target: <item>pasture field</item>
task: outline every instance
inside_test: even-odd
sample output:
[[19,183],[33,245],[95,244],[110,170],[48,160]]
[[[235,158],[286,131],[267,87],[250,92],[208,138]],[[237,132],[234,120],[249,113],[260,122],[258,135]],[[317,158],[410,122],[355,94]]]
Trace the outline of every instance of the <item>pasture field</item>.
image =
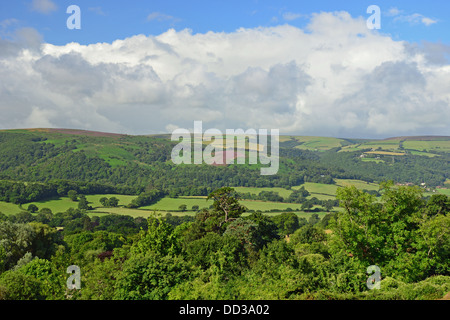
[[447,195],[448,196],[450,196],[450,189],[436,189],[436,192]]
[[250,210],[260,210],[264,212],[265,211],[276,210],[285,210],[289,208],[296,210],[296,209],[301,210],[301,204],[275,202],[251,200],[242,200],[239,202]]
[[347,187],[352,185],[356,187],[357,189],[364,190],[364,189],[369,190],[379,190],[379,185],[375,183],[371,183],[359,180],[347,179],[335,179],[337,185],[343,187]]
[[300,189],[304,185],[305,189],[309,191],[312,195],[317,194],[327,195],[334,196],[338,187],[338,186],[330,184],[315,183],[309,182],[307,182],[301,185],[292,187],[292,189]]
[[102,206],[99,200],[104,197],[109,198],[114,197],[118,199],[119,201],[119,206],[126,205],[130,203],[133,199],[137,198],[137,196],[133,195],[128,195],[108,194],[96,194],[94,195],[86,195],[86,198],[91,206],[95,208],[96,207],[102,207]]
[[[379,185],[375,183],[370,183],[363,181],[359,180],[347,179],[335,179],[336,183],[335,185],[319,183],[307,182],[301,185],[292,187],[293,190],[297,190],[303,187],[312,194],[308,198],[316,197],[320,200],[334,199],[336,194],[336,190],[340,187],[346,187],[352,185],[361,190],[379,190]],[[258,195],[262,191],[271,191],[278,192],[280,196],[285,198],[289,196],[292,191],[282,188],[272,187],[274,188],[240,187],[235,187],[234,189],[239,192],[247,192]]]
[[364,153],[369,154],[373,154],[386,155],[401,156],[405,156],[406,154],[402,152],[383,151],[369,151]]
[[[160,200],[156,203],[149,206],[141,207],[141,209],[151,210],[170,211],[179,211],[179,206],[183,204],[187,205],[187,210],[190,211],[193,205],[198,205],[200,209],[204,208],[208,208],[213,202],[210,200],[206,201],[206,197],[200,198],[185,197],[173,198],[165,197]],[[301,204],[289,203],[275,202],[255,200],[241,200],[238,202],[250,210],[259,210],[263,211],[278,210],[285,210],[289,208],[293,210],[301,210]]]
[[[0,212],[6,215],[9,215],[18,213],[22,211],[24,211],[17,205],[12,203],[8,203],[3,201],[0,201]],[[24,210],[25,209],[28,207],[23,206]]]
[[21,206],[25,209],[27,209],[28,205],[32,204],[36,205],[39,209],[46,208],[50,209],[53,213],[64,212],[68,209],[71,208],[78,208],[78,202],[75,202],[71,200],[67,197],[60,197],[56,198],[45,200],[24,204]]
[[378,149],[393,151],[399,150],[400,145],[400,140],[378,140],[374,141],[369,141],[361,143],[344,146],[340,151],[341,152],[349,151],[348,152],[356,151],[364,149]]
[[385,161],[380,159],[370,158],[362,158],[361,160],[365,162],[371,162],[380,163],[384,163]]
[[301,145],[295,146],[295,148],[307,150],[315,150],[322,151],[327,150],[338,147],[341,147],[346,144],[346,141],[338,138],[323,137],[303,136],[301,137],[292,137],[297,141],[302,143]]
[[278,193],[281,197],[286,198],[293,192],[284,188],[278,187],[268,187],[264,188],[252,187],[234,187],[235,190],[240,193],[247,193],[256,194],[256,195],[263,191],[267,191],[278,192]]
[[[139,209],[133,209],[121,207],[116,207],[112,208],[99,208],[95,210],[89,211],[87,212],[89,216],[99,216],[111,214],[126,215],[131,216],[135,218],[140,217],[147,218],[154,215],[154,214],[158,215],[159,214],[163,216],[166,214],[166,211],[145,210]],[[171,212],[172,215],[193,215],[193,212],[185,212],[181,213],[177,212]]]
[[417,140],[418,141],[411,140],[407,140],[403,142],[403,148],[408,149],[420,151],[435,151],[450,152],[450,140],[444,141],[438,141],[440,140],[435,141]]
[[354,152],[360,150],[359,145],[359,144],[357,145],[350,145],[340,148],[342,149],[338,151],[340,152]]
[[[109,214],[129,215],[135,217],[142,217],[146,218],[154,214],[155,212],[163,215],[168,212],[174,215],[194,215],[195,211],[192,210],[192,206],[198,205],[199,209],[208,208],[212,204],[212,200],[207,201],[205,196],[190,196],[174,198],[167,197],[160,199],[157,203],[139,208],[133,209],[123,207],[130,203],[136,196],[128,195],[106,194],[86,195],[89,205],[95,209],[87,211],[89,216],[99,216]],[[352,185],[361,190],[379,190],[379,185],[375,183],[368,183],[360,180],[342,179],[336,179],[335,185],[308,182],[291,188],[295,190],[303,186],[312,194],[308,198],[316,197],[320,200],[335,199],[336,192],[339,187],[344,187]],[[244,199],[239,202],[249,210],[260,210],[266,214],[271,215],[276,215],[290,208],[295,213],[300,216],[308,218],[312,213],[327,214],[324,212],[305,212],[301,210],[301,204],[276,202],[256,200],[246,200]],[[69,208],[78,208],[78,203],[71,200],[67,197],[62,197],[41,201],[33,202],[39,209],[46,208],[51,209],[53,213],[64,212]],[[281,188],[259,188],[237,187],[234,189],[239,192],[248,192],[256,194],[264,190],[278,192],[283,196],[287,196],[293,191]],[[26,209],[30,203],[23,204],[22,208],[18,205],[0,201],[0,211],[6,215],[15,214]],[[99,200],[103,197],[115,197],[119,199],[119,207],[108,208],[101,205]],[[450,196],[450,189],[436,189],[436,193],[430,192],[424,193],[424,196],[440,193]],[[183,204],[187,206],[186,211],[182,212],[178,207]],[[271,210],[280,210],[280,212],[271,212]],[[338,210],[341,208],[335,207],[334,210]],[[320,208],[320,206],[314,206],[313,208]]]
[[409,150],[409,152],[411,155],[415,155],[426,156],[432,158],[432,157],[436,157],[440,156],[440,155],[432,153],[424,152],[423,151]]
[[194,198],[190,197],[183,197],[173,198],[165,197],[161,199],[156,203],[148,206],[141,207],[141,209],[151,210],[170,211],[174,210],[175,211],[179,211],[179,206],[183,204],[187,206],[187,210],[191,210],[192,206],[197,205],[199,206],[199,209],[205,208],[209,208],[209,206],[214,202],[211,200],[207,201],[205,197],[198,197]]
[[[23,204],[22,206],[25,210],[29,204],[34,204],[40,209],[45,208],[49,208],[54,213],[60,212],[64,212],[70,208],[78,208],[78,203],[71,200],[67,197],[61,197],[52,199],[45,200]],[[98,194],[94,195],[86,195],[86,198],[89,203],[89,205],[96,209],[100,208],[100,211],[107,211],[114,208],[103,208],[99,200],[100,198],[105,197],[109,198],[112,197],[116,197],[119,201],[119,206],[126,205],[130,203],[132,199],[136,198],[137,196],[128,195],[106,194]]]

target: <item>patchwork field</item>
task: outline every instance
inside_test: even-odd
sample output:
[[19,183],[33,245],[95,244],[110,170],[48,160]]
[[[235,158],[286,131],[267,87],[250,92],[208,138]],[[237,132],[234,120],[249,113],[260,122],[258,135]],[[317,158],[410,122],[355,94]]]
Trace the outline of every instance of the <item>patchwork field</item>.
[[[136,209],[125,208],[124,206],[130,203],[136,196],[130,195],[104,194],[86,195],[89,205],[95,209],[88,211],[89,216],[99,216],[107,214],[120,214],[147,218],[155,212],[163,214],[169,212],[175,215],[194,215],[196,211],[191,208],[198,205],[199,209],[208,208],[212,205],[212,200],[207,201],[205,197],[195,196],[172,198],[167,197],[163,198],[154,204]],[[286,198],[295,190],[303,187],[311,193],[310,198],[315,197],[320,200],[335,199],[336,192],[339,187],[346,187],[352,185],[361,190],[379,190],[379,185],[375,183],[370,183],[359,180],[341,179],[335,179],[336,183],[332,185],[328,184],[316,183],[307,182],[299,186],[292,187],[292,190],[281,188],[264,188],[236,187],[235,190],[239,192],[246,192],[257,195],[262,191],[269,191],[278,192],[282,197]],[[275,215],[281,212],[292,211],[298,215],[304,217],[308,217],[313,213],[301,211],[301,204],[274,202],[255,200],[242,200],[239,202],[250,210],[260,210],[270,215]],[[71,200],[67,197],[61,197],[43,201],[33,202],[39,209],[46,208],[52,209],[52,213],[63,212],[70,208],[78,208],[78,203]],[[31,203],[24,204],[21,206],[14,204],[0,201],[0,211],[6,215],[15,214],[21,211],[26,210]],[[103,197],[115,197],[119,199],[119,207],[110,208],[106,208],[101,205],[100,200]],[[430,197],[433,194],[440,193],[450,196],[450,188],[448,189],[436,189],[436,192],[429,192],[423,194]],[[186,211],[180,211],[180,205],[186,205]],[[315,212],[321,215],[327,214],[324,212]],[[333,210],[340,210],[336,206]]]
[[270,187],[266,188],[248,187],[234,187],[235,190],[240,193],[248,193],[257,195],[258,194],[263,191],[269,191],[278,192],[278,194],[284,198],[289,197],[289,195],[293,192],[290,190],[288,190],[284,188],[279,187],[275,187],[271,188]]
[[309,150],[317,150],[319,151],[328,150],[332,148],[341,147],[346,144],[344,140],[336,138],[322,137],[294,137],[294,139],[302,144],[295,146],[295,148]]
[[421,151],[440,151],[449,152],[450,150],[450,141],[410,141],[408,140],[403,142],[403,145],[405,149],[409,149]]
[[405,154],[404,152],[400,152],[384,151],[369,151],[364,153],[369,154],[387,155],[400,156],[404,156]]
[[[342,147],[339,152],[350,152],[367,149],[371,149],[373,150],[365,153],[370,153],[384,155],[405,155],[405,151],[410,154],[431,157],[439,156],[430,152],[432,151],[445,152],[450,152],[450,139],[447,137],[404,137],[402,138],[394,138],[390,139],[369,141],[353,144],[348,144]],[[371,160],[363,160],[367,162]]]

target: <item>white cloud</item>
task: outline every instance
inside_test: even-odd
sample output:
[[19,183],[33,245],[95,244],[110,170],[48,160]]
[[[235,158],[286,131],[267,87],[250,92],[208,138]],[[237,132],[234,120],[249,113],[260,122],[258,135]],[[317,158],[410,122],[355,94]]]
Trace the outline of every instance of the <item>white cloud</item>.
[[421,20],[421,22],[427,26],[431,25],[432,24],[437,23],[437,20],[432,19],[427,17],[422,17]]
[[53,1],[49,0],[32,0],[31,7],[33,11],[36,11],[40,13],[47,14],[57,10],[57,6],[56,5]]
[[393,7],[391,7],[388,11],[386,15],[391,16],[396,16],[403,12],[404,11],[397,9],[399,8]]
[[202,120],[205,128],[217,128],[223,131],[227,128],[278,128],[282,134],[287,133],[349,137],[382,137],[413,134],[435,134],[450,135],[450,95],[447,85],[450,81],[450,65],[446,57],[448,46],[428,44],[422,47],[415,47],[367,29],[364,18],[353,18],[346,12],[314,14],[305,30],[287,25],[266,28],[240,29],[230,33],[214,32],[193,34],[190,30],[175,31],[171,29],[157,36],[138,35],[111,43],[84,45],[74,43],[63,46],[44,44],[37,50],[0,39],[0,127],[9,128],[29,125],[63,127],[141,134],[166,132],[174,128],[192,128],[194,120]]
[[417,13],[413,13],[415,14],[407,15],[397,15],[394,19],[394,21],[407,22],[411,24],[419,24],[421,23],[425,25],[425,26],[429,26],[438,22],[437,20],[428,17],[422,16],[424,15]]

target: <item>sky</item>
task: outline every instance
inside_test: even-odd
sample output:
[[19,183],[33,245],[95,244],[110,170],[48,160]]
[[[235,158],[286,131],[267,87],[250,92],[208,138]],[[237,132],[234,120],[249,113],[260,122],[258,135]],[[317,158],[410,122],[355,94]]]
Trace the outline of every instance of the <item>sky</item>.
[[[349,0],[345,1],[257,0],[225,1],[63,0],[0,0],[0,129],[58,127],[133,134],[171,133],[176,128],[192,129],[194,121],[203,121],[203,129],[279,129],[281,134],[329,136],[344,138],[383,138],[412,135],[450,135],[450,2],[442,0],[416,1]],[[380,9],[379,20],[373,20],[377,12],[368,9],[372,4]],[[80,14],[68,9],[71,5],[77,5]],[[376,21],[380,22],[379,28],[370,27]],[[76,21],[80,28],[72,28]]]

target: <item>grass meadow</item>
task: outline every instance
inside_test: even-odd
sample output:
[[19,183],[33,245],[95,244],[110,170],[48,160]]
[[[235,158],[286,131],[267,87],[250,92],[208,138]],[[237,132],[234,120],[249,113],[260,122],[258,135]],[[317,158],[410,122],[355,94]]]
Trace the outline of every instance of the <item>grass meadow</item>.
[[[146,218],[155,213],[164,215],[165,213],[169,212],[175,215],[194,215],[196,211],[191,208],[198,205],[199,209],[208,208],[213,204],[212,200],[206,200],[207,197],[195,196],[172,198],[166,197],[153,204],[134,209],[124,207],[131,202],[136,196],[130,195],[104,194],[86,195],[89,204],[94,209],[87,212],[91,216],[99,216],[109,214],[114,214],[129,215],[135,217],[142,217]],[[235,190],[239,192],[248,192],[254,194],[258,194],[262,191],[272,191],[277,192],[283,197],[288,197],[293,190],[303,187],[311,193],[310,198],[315,197],[320,200],[335,199],[336,192],[339,187],[346,187],[352,185],[361,190],[379,190],[379,185],[375,183],[370,183],[359,180],[341,179],[335,179],[336,183],[332,185],[327,184],[307,182],[299,186],[295,186],[290,190],[282,188],[270,188],[236,187]],[[301,204],[275,202],[255,200],[246,200],[244,199],[239,202],[249,210],[261,211],[268,215],[276,215],[282,212],[293,211],[300,217],[308,218],[313,213],[318,213],[322,217],[326,212],[305,212],[301,210]],[[66,197],[61,197],[41,201],[33,202],[39,209],[45,208],[49,208],[53,213],[64,212],[69,208],[78,208],[78,202],[73,201]],[[0,211],[6,215],[15,214],[21,211],[26,210],[31,203],[20,205],[13,204],[0,201]],[[119,199],[119,206],[113,208],[103,207],[100,202],[101,197],[115,197]],[[436,193],[440,193],[450,196],[450,189],[436,189]],[[186,211],[180,211],[180,205],[186,205]],[[335,207],[334,210],[338,210],[341,208]],[[434,193],[426,193],[425,196]],[[320,206],[316,206],[313,208],[320,208]]]

